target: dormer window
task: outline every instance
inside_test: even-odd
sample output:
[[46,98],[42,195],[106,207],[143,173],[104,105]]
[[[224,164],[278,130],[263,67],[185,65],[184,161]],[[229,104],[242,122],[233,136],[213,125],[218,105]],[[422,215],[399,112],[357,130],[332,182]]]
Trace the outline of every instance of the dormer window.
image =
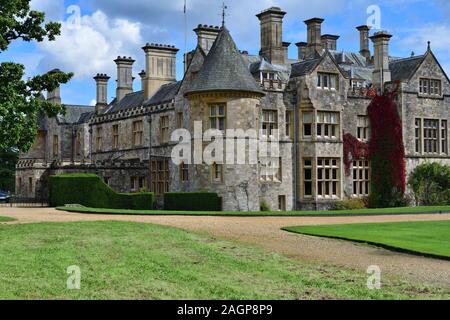
[[337,89],[338,76],[335,74],[322,73],[318,73],[317,80],[317,87],[323,89]]
[[441,90],[442,86],[440,80],[433,79],[429,79],[421,78],[419,82],[419,93],[422,95],[440,96],[441,94]]

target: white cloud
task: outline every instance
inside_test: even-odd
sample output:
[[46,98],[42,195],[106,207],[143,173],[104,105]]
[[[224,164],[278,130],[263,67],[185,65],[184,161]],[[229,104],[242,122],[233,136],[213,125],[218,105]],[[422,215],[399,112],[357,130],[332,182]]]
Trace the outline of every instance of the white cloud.
[[91,15],[77,16],[75,15],[62,22],[61,36],[57,37],[56,41],[46,41],[38,45],[46,54],[46,57],[41,61],[40,66],[41,71],[47,71],[53,68],[58,68],[75,73],[75,77],[80,78],[90,77],[99,72],[104,73],[115,74],[115,65],[112,61],[118,56],[131,56],[138,59],[143,54],[140,49],[143,43],[141,32],[141,24],[136,22],[131,22],[125,19],[109,19],[102,11],[98,10]]

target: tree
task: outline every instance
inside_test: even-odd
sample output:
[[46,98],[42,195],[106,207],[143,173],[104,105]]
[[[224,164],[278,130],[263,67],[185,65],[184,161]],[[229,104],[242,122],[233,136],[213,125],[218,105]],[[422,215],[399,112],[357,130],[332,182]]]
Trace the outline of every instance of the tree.
[[375,96],[368,108],[368,114],[371,125],[371,138],[369,144],[369,156],[371,163],[371,192],[369,201],[371,207],[397,207],[405,204],[404,196],[406,185],[406,173],[405,152],[403,141],[402,127],[394,97],[395,97],[397,89],[395,89]]
[[409,183],[414,193],[417,203],[423,205],[441,205],[450,204],[450,166],[448,166],[436,162],[432,163],[425,163],[416,167],[409,179]]
[[4,191],[15,192],[15,180],[14,175],[15,167],[18,157],[18,152],[15,150],[11,150],[7,151],[0,151],[0,190]]
[[[72,77],[73,73],[65,73],[58,70],[44,75],[35,76],[27,80],[23,80],[25,73],[25,66],[11,62],[0,63],[0,150],[10,150],[15,148],[23,152],[27,152],[32,145],[36,135],[38,114],[43,112],[50,116],[54,116],[65,111],[63,106],[50,104],[42,98],[42,91],[52,91],[62,84],[67,83]],[[46,39],[53,41],[60,32],[61,24],[53,22],[45,23],[45,13],[31,10],[30,5],[30,0],[9,0],[0,2],[0,53],[4,52],[14,40],[34,41],[40,42]]]

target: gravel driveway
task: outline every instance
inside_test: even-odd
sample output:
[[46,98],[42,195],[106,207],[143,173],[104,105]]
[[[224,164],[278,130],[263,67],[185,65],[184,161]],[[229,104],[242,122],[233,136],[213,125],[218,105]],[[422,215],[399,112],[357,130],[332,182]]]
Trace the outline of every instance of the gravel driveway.
[[339,265],[365,271],[370,265],[377,265],[381,267],[382,272],[406,279],[428,282],[438,286],[450,288],[450,261],[428,258],[395,252],[375,247],[339,240],[321,238],[294,234],[282,231],[281,227],[292,226],[329,224],[366,223],[412,221],[450,220],[450,214],[350,217],[200,217],[178,216],[138,216],[88,215],[62,212],[47,208],[0,208],[0,216],[9,216],[18,219],[15,223],[54,222],[89,221],[109,220],[143,222],[165,225],[206,234],[222,239],[229,239],[259,246],[277,252],[285,254],[289,257],[306,261],[316,261]]

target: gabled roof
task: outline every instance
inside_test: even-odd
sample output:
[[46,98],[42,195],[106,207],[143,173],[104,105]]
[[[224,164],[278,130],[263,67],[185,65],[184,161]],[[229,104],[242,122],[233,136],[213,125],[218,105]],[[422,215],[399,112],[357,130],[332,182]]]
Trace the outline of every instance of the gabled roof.
[[182,83],[182,81],[178,81],[178,82],[168,84],[161,86],[161,87],[151,98],[144,102],[144,106],[147,106],[158,105],[163,103],[172,101],[176,96],[179,90]]
[[199,92],[222,91],[243,91],[255,93],[262,95],[264,94],[257,84],[250,72],[228,30],[224,27],[218,35],[197,76],[185,94],[186,95]]
[[316,58],[318,59],[311,59],[296,63],[292,65],[291,78],[293,78],[306,75],[310,73],[318,66],[322,59],[320,58]]
[[81,118],[83,114],[95,111],[95,107],[91,106],[75,105],[64,105],[66,109],[66,110],[65,114],[61,114],[57,116],[57,120],[59,124],[74,124],[79,123],[80,119]]
[[125,97],[117,103],[115,99],[112,103],[112,106],[104,113],[106,114],[113,113],[130,109],[141,106],[143,104],[144,100],[144,92],[142,91],[138,91],[125,95]]
[[395,60],[390,62],[389,67],[391,71],[392,81],[405,81],[410,80],[426,57],[423,54],[422,56],[418,56],[402,59]]

